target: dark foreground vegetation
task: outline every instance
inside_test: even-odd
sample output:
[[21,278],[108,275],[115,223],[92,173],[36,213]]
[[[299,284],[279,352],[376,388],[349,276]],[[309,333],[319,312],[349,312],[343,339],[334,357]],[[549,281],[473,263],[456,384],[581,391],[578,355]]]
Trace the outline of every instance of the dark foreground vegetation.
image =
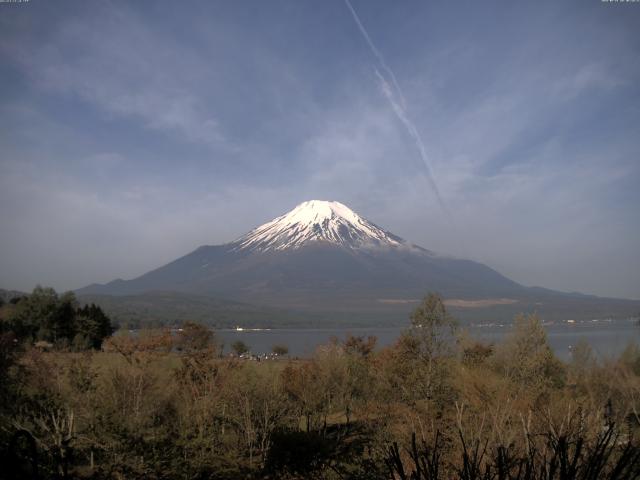
[[628,479],[640,476],[640,349],[630,346],[618,360],[596,362],[587,344],[577,346],[570,364],[555,359],[536,316],[518,317],[512,335],[499,345],[480,344],[459,331],[437,295],[429,295],[411,317],[411,325],[392,347],[376,350],[374,338],[347,337],[319,348],[311,360],[254,361],[222,356],[213,331],[189,322],[177,335],[163,329],[110,337],[111,324],[98,307],[79,308],[71,295],[59,297],[52,290],[38,289],[32,296],[10,302],[0,308],[0,477],[7,478],[176,479],[231,479],[236,478],[341,479]]

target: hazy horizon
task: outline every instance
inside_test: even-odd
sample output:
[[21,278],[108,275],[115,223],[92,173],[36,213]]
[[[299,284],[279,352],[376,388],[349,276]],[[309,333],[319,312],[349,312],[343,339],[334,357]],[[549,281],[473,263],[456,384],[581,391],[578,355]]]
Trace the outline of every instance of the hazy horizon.
[[202,246],[225,243],[311,199],[337,200],[379,226],[411,242],[436,252],[480,261],[524,285],[640,300],[640,33],[640,4],[590,1],[512,3],[508,2],[397,3],[357,0],[307,3],[299,2],[41,2],[34,0],[24,3],[0,3],[0,107],[3,124],[0,139],[0,288],[29,290],[39,283],[63,290],[140,275]]

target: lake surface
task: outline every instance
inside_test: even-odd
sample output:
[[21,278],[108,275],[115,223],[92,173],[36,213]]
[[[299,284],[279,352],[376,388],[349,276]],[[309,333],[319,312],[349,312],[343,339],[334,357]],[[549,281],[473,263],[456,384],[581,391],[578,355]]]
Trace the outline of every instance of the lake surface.
[[[240,339],[249,346],[254,354],[270,353],[273,345],[287,345],[291,357],[310,357],[319,345],[327,344],[333,336],[343,340],[349,334],[356,336],[376,336],[378,347],[390,345],[397,340],[403,328],[397,327],[345,328],[307,329],[302,328],[262,329],[247,329],[243,330],[223,329],[215,331],[224,344],[225,352],[229,352],[231,343]],[[583,339],[589,343],[598,358],[609,358],[619,355],[631,341],[640,344],[640,327],[635,319],[626,320],[604,320],[578,321],[574,323],[560,322],[544,325],[550,344],[557,356],[565,360],[571,359],[571,348]],[[512,325],[489,324],[464,326],[474,338],[487,342],[499,342],[512,330]]]

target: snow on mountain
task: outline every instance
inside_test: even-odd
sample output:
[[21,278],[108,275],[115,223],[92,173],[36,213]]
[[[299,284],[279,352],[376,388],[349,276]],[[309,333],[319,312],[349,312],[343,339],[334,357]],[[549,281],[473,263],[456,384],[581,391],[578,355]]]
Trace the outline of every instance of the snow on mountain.
[[395,235],[385,231],[357,214],[342,203],[331,201],[312,200],[301,203],[288,213],[258,227],[234,242],[236,250],[269,251],[276,251],[288,249],[296,249],[313,242],[326,242],[351,249],[387,247],[396,248],[401,247],[410,248],[414,247]]
[[[436,291],[447,298],[470,302],[481,300],[509,299],[519,311],[540,311],[578,318],[586,312],[590,315],[630,315],[638,310],[638,302],[589,298],[520,285],[482,263],[439,255],[407,242],[371,223],[340,203],[312,200],[301,204],[288,213],[253,230],[235,242],[219,245],[204,245],[183,256],[131,280],[115,280],[104,285],[94,284],[78,290],[77,295],[93,295],[102,298],[122,295],[130,297],[123,304],[139,318],[148,314],[148,302],[163,311],[167,308],[182,312],[190,318],[195,311],[208,311],[208,318],[217,318],[219,300],[224,299],[221,317],[235,318],[238,308],[247,308],[227,302],[275,307],[281,312],[272,314],[277,318],[290,309],[298,319],[300,312],[322,312],[341,322],[359,315],[396,315],[402,308],[405,316],[412,299],[418,299],[427,292]],[[505,315],[507,305],[501,305],[495,312]],[[333,248],[306,248],[307,245],[327,245]],[[486,320],[496,321],[492,313]]]

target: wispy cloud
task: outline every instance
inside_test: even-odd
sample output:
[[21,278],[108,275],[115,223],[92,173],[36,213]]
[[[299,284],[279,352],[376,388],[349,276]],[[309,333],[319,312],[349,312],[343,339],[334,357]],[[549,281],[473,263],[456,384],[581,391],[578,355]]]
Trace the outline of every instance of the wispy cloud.
[[[438,202],[445,213],[449,214],[444,201],[442,197],[432,170],[424,143],[417,128],[408,116],[405,98],[398,83],[395,75],[391,68],[387,65],[382,55],[375,45],[349,0],[345,0],[346,5],[350,11],[358,28],[365,39],[372,52],[377,59],[383,73],[376,68],[375,73],[380,82],[383,93],[390,104],[394,112],[414,141],[425,167],[426,178]],[[384,77],[388,75],[389,81]]]
[[[143,124],[146,128],[159,131],[189,141],[213,147],[233,148],[225,134],[211,102],[203,102],[199,89],[194,86],[204,80],[198,76],[207,76],[206,60],[195,53],[169,41],[149,28],[133,11],[122,5],[118,7],[95,6],[100,13],[100,21],[95,17],[63,20],[63,27],[53,31],[47,43],[26,44],[16,41],[7,42],[3,47],[4,53],[24,71],[26,77],[36,86],[45,92],[64,95],[71,99],[79,99],[90,104],[104,115],[124,117]],[[172,70],[166,70],[169,63]]]
[[[194,2],[187,10],[182,4],[115,1],[92,5],[61,0],[54,2],[29,2],[26,8],[3,8],[0,17],[0,218],[0,287],[29,288],[41,281],[63,288],[139,274],[204,243],[223,243],[309,198],[338,199],[391,231],[435,251],[481,260],[524,283],[609,295],[640,297],[639,194],[640,67],[636,27],[640,9],[605,9],[583,2],[548,2],[500,6],[500,22],[487,4],[470,4],[463,10],[448,2],[377,2],[365,18],[355,2],[254,2],[250,9],[237,2]],[[455,224],[443,212],[440,201],[455,215]]]

